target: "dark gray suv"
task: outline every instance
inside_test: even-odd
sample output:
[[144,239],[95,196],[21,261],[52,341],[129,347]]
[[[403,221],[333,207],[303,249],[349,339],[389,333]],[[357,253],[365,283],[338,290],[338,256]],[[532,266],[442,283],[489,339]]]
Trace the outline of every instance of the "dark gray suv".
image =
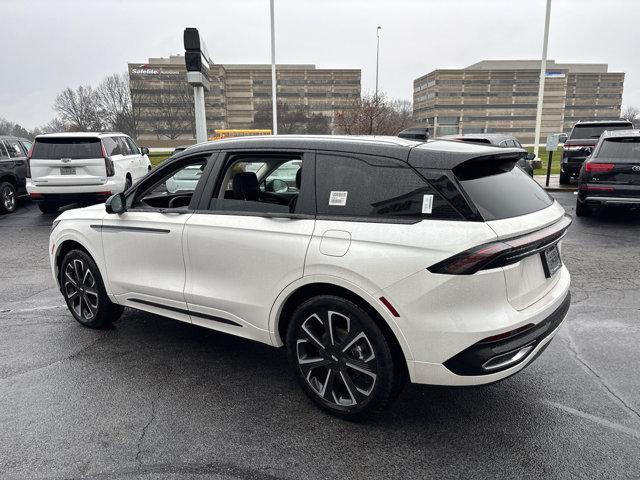
[[28,153],[33,143],[27,139],[10,136],[0,136],[0,213],[11,213],[16,209],[18,196],[26,195],[27,157]]

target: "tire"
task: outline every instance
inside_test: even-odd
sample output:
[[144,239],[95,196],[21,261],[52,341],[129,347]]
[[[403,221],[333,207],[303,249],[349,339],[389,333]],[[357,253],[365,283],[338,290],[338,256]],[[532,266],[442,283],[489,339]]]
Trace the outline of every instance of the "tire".
[[559,184],[562,185],[569,185],[570,183],[571,174],[565,173],[561,171],[559,177]]
[[12,183],[6,181],[0,182],[0,213],[11,213],[15,211],[17,207],[17,195],[15,187]]
[[70,311],[76,320],[83,325],[90,328],[104,328],[120,317],[124,309],[121,305],[112,303],[105,291],[104,284],[97,266],[91,257],[85,252],[81,250],[72,250],[67,253],[62,261],[59,274],[62,294]]
[[576,216],[579,217],[587,217],[591,216],[593,212],[591,208],[587,205],[581,201],[577,199],[576,202]]
[[39,201],[38,206],[40,210],[43,214],[49,214],[56,213],[59,209],[60,206],[58,204],[49,202],[40,202]]
[[382,331],[366,311],[354,303],[343,298],[329,295],[321,295],[303,302],[294,312],[288,326],[286,342],[289,362],[303,390],[310,399],[327,412],[347,420],[362,420],[385,409],[399,393],[404,382],[399,360],[394,357],[391,346]]

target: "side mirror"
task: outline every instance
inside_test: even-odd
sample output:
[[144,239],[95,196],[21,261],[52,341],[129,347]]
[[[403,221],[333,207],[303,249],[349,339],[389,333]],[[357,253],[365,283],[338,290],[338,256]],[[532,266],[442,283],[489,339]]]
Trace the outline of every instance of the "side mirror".
[[117,193],[108,198],[105,204],[105,209],[107,213],[112,214],[120,214],[126,212],[126,199],[123,193]]
[[566,142],[568,138],[567,134],[563,133],[559,135],[558,139],[559,143],[564,143]]
[[149,153],[149,149],[146,147],[141,147],[141,154],[144,155],[148,155]]
[[593,151],[593,147],[586,147],[584,150],[587,156],[589,156],[591,155]]
[[528,152],[525,157],[525,159],[530,161],[535,159],[536,158],[534,153],[532,152]]

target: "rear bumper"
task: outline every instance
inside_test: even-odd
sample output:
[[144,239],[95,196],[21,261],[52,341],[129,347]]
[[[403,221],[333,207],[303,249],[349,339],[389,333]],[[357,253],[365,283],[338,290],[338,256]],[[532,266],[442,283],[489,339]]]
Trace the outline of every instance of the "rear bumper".
[[600,196],[586,196],[582,201],[589,204],[610,205],[625,205],[640,206],[640,197],[622,197]]
[[106,200],[111,194],[122,192],[125,186],[125,182],[112,178],[103,184],[89,185],[70,185],[66,186],[40,185],[34,185],[29,179],[27,182],[27,191],[32,199],[36,201],[57,201],[61,202],[70,201],[68,202],[86,199]]
[[457,375],[464,376],[487,375],[504,371],[523,362],[536,351],[536,346],[549,344],[545,340],[557,330],[566,316],[570,305],[571,296],[568,292],[563,302],[546,318],[526,331],[507,339],[490,342],[479,342],[444,362],[444,366]]

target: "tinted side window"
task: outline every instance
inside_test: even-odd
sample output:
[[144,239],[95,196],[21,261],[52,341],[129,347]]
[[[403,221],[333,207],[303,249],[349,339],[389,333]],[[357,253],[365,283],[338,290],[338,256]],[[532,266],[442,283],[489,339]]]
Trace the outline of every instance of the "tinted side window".
[[127,143],[132,154],[139,154],[140,152],[139,148],[138,147],[132,139],[128,137],[124,137],[126,143]]
[[121,154],[120,147],[118,143],[114,137],[103,137],[102,141],[104,145],[107,156],[117,155]]
[[8,152],[10,158],[17,158],[25,156],[20,145],[19,141],[15,140],[5,140],[4,143]]
[[382,218],[412,218],[459,219],[460,215],[430,184],[404,163],[396,160],[372,156],[353,156],[337,154],[327,154],[319,153],[316,158],[317,211],[319,215],[329,215],[353,217]]
[[129,146],[125,140],[124,137],[115,137],[118,144],[120,148],[122,156],[123,155],[131,155],[132,153]]
[[4,158],[8,157],[8,153],[2,141],[0,141],[0,158]]

